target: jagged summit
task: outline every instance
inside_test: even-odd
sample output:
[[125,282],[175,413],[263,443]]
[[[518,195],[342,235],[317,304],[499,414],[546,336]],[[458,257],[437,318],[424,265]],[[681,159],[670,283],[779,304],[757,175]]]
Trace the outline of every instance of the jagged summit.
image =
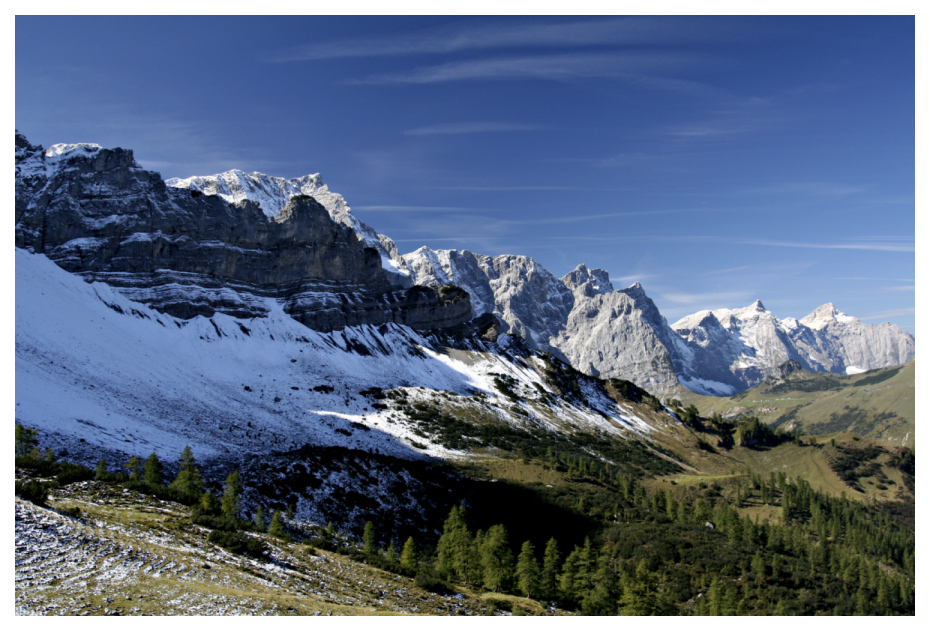
[[585,292],[592,295],[614,291],[613,286],[610,281],[608,272],[599,268],[594,268],[590,269],[583,263],[561,278],[561,282],[569,289],[573,291],[581,287],[585,287]]

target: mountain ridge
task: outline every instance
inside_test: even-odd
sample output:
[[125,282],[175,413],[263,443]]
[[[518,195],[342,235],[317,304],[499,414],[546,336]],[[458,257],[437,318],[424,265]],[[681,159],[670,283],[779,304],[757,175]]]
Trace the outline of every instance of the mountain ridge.
[[[393,321],[424,329],[458,326],[474,316],[493,314],[502,322],[501,332],[522,336],[532,348],[552,353],[591,375],[626,379],[663,395],[683,387],[715,396],[731,395],[761,382],[787,360],[797,360],[809,371],[853,372],[906,362],[914,356],[914,338],[893,324],[866,325],[826,303],[804,318],[779,320],[758,301],[746,308],[701,311],[669,325],[640,283],[615,290],[606,271],[581,265],[559,279],[532,258],[520,255],[487,256],[466,251],[421,249],[400,256],[394,242],[356,218],[342,196],[329,190],[318,174],[289,179],[239,171],[164,181],[135,163],[131,151],[89,144],[55,145],[44,152],[16,132],[16,193],[17,245],[48,254],[57,263],[89,280],[109,283],[132,298],[183,317],[219,312],[252,317],[263,316],[262,297],[281,299],[291,315],[313,329],[334,330],[347,325]],[[318,250],[308,282],[306,273],[270,279],[264,266],[289,259],[295,271],[308,268],[308,244]],[[466,291],[459,300],[445,300],[421,288],[455,284]],[[268,240],[274,226],[294,244],[283,259],[278,241]],[[316,225],[309,241],[294,241],[294,226]],[[341,271],[326,268],[335,246]],[[344,286],[331,285],[343,273]]]

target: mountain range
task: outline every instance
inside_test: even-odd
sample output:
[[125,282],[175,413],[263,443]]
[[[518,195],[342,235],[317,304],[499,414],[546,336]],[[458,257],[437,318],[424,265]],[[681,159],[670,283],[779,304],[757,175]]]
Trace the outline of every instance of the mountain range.
[[221,197],[232,204],[247,200],[257,202],[269,218],[277,214],[295,194],[311,195],[319,201],[334,220],[352,228],[360,241],[379,250],[383,266],[391,280],[407,287],[456,284],[470,294],[473,315],[492,313],[502,320],[504,332],[521,336],[531,347],[551,352],[588,374],[627,379],[653,392],[670,393],[682,385],[696,393],[721,396],[736,394],[761,382],[786,361],[798,361],[806,371],[851,374],[907,362],[914,357],[914,336],[892,324],[868,325],[838,310],[829,302],[802,319],[776,317],[758,301],[743,309],[701,311],[669,325],[639,283],[616,291],[604,269],[588,269],[583,263],[560,280],[530,257],[515,255],[488,256],[463,250],[435,250],[425,247],[401,256],[393,241],[354,217],[343,197],[330,191],[318,174],[288,180],[234,170],[216,175],[167,180],[169,186]]

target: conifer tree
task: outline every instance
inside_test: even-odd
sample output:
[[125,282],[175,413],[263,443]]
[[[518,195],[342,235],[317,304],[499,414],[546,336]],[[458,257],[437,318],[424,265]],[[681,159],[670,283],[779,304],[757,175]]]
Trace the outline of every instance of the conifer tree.
[[106,479],[108,475],[106,465],[105,459],[101,457],[98,461],[95,472],[95,480],[102,481]]
[[395,546],[393,541],[391,541],[385,553],[386,558],[390,561],[394,562],[398,561],[398,554]]
[[412,536],[406,540],[401,552],[400,561],[402,567],[412,572],[418,569],[418,561],[416,544]]
[[496,592],[500,592],[508,587],[513,575],[513,559],[508,540],[506,529],[503,525],[498,524],[489,528],[483,540],[479,551],[483,568],[483,574],[484,584],[486,588]]
[[27,458],[38,459],[38,430],[34,428],[29,428],[17,422],[15,426],[15,456],[18,458],[22,457]]
[[610,555],[606,552],[600,555],[597,562],[597,568],[594,575],[592,588],[581,601],[582,611],[585,615],[613,615],[617,613],[620,590],[619,578],[611,562]]
[[554,538],[550,538],[545,549],[541,577],[541,587],[544,597],[550,599],[557,597],[558,585],[558,572],[561,560],[557,542]]
[[286,538],[287,536],[282,514],[280,510],[274,511],[268,531],[270,535],[280,538]]
[[143,468],[142,479],[145,484],[151,488],[158,488],[163,484],[162,473],[162,465],[154,450],[145,461]]
[[225,483],[221,501],[221,510],[224,516],[232,518],[237,518],[240,510],[240,498],[241,490],[240,477],[238,471],[233,471],[227,477]]
[[368,556],[374,556],[377,551],[375,539],[374,525],[371,521],[367,521],[364,527],[363,536],[363,552]]
[[218,506],[216,498],[208,489],[201,495],[200,502],[200,506],[204,512],[211,515],[216,513],[218,509]]
[[522,546],[517,562],[515,574],[518,588],[528,598],[539,596],[540,590],[540,571],[539,564],[535,556],[535,549],[530,541],[525,541]]
[[454,505],[444,524],[443,533],[437,545],[437,570],[441,575],[450,580],[457,579],[469,583],[475,578],[479,563],[477,551],[475,547],[474,540],[466,525],[464,508]]
[[646,616],[655,615],[659,610],[659,605],[657,595],[654,588],[655,576],[650,572],[644,558],[637,566],[635,573],[631,576],[625,576],[622,582],[623,590],[621,601],[621,614],[626,615]]
[[136,456],[132,456],[125,466],[125,467],[129,472],[129,480],[134,482],[141,480],[142,468],[142,460]]
[[191,503],[197,501],[203,493],[203,479],[199,471],[195,465],[195,459],[189,446],[186,446],[179,459],[179,471],[177,476],[168,488],[182,500]]

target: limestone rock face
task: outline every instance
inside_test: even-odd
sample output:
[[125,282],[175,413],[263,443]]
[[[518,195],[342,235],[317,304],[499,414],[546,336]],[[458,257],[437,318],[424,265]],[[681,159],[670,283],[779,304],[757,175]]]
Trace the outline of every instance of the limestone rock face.
[[502,321],[503,332],[521,335],[531,347],[550,352],[570,362],[577,369],[597,376],[625,378],[661,396],[681,384],[701,394],[729,396],[760,383],[786,362],[794,361],[810,372],[853,372],[903,363],[914,357],[914,338],[894,325],[866,325],[825,305],[802,320],[777,318],[758,301],[744,309],[701,311],[669,325],[639,283],[615,291],[606,271],[580,265],[559,280],[529,257],[507,255],[491,257],[464,251],[421,249],[402,257],[416,283],[426,285],[454,283],[470,292],[475,315],[491,312]]
[[312,195],[291,195],[282,208],[271,216],[256,202],[245,198],[232,205],[220,196],[166,186],[158,174],[140,168],[129,149],[104,149],[96,145],[56,145],[45,151],[16,134],[16,245],[45,255],[70,272],[115,286],[132,298],[179,317],[209,316],[218,311],[241,317],[256,317],[267,313],[266,299],[280,300],[289,314],[313,329],[330,330],[356,324],[402,323],[424,330],[460,324],[471,317],[470,298],[465,294],[456,301],[443,301],[435,289],[394,286],[382,266],[381,253],[358,238],[351,226],[336,221]]
[[[888,323],[868,325],[837,310],[832,303],[826,303],[798,322],[799,326],[792,330],[792,339],[797,346],[805,350],[812,360],[832,372],[857,372],[906,363],[915,357],[915,342],[914,337],[894,324]],[[802,327],[809,329],[814,335],[807,335]]]
[[571,290],[530,257],[511,255],[489,256],[454,250],[434,250],[424,247],[403,257],[416,285],[427,285],[455,284],[465,289],[470,295],[474,314],[493,313],[502,321],[503,332],[515,334],[525,338],[531,347],[551,351],[549,339],[561,329],[574,301]]
[[583,283],[574,289],[575,306],[567,318],[564,328],[551,341],[568,359],[573,366],[582,371],[605,378],[613,377],[627,379],[652,392],[665,392],[677,385],[674,357],[668,348],[675,349],[675,342],[667,324],[654,305],[638,285],[625,290],[597,292],[589,283]]
[[806,371],[851,373],[905,363],[914,357],[914,337],[893,324],[868,325],[835,309],[832,304],[823,305],[801,320],[790,318],[780,320],[758,301],[743,309],[702,311],[680,320],[671,326],[695,351],[689,374],[731,385],[737,391],[744,390],[777,373],[784,362],[796,362]]

